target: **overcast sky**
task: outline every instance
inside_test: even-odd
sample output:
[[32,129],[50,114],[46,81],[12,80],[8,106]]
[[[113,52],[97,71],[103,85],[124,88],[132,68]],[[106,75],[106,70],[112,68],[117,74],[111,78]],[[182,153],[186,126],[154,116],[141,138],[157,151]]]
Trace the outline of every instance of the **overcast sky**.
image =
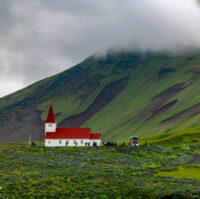
[[200,8],[196,0],[0,0],[0,97],[8,94],[24,87],[36,81],[62,71],[81,61],[92,54],[97,53],[103,54],[109,49],[129,50],[138,49],[143,51],[150,50],[178,50],[188,48],[200,48]]

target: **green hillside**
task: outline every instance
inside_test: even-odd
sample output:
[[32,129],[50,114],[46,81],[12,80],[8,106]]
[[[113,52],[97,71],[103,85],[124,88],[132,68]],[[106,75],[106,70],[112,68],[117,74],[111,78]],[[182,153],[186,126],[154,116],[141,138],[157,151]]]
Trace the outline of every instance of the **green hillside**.
[[[196,128],[192,129],[188,129],[174,132],[167,132],[152,136],[143,138],[140,141],[141,145],[144,145],[146,141],[149,145],[154,145],[163,147],[172,148],[181,147],[182,150],[188,149],[189,146],[197,146],[196,144],[200,143],[200,128]],[[200,155],[199,153],[198,155]],[[184,148],[185,147],[187,148]]]
[[24,89],[0,99],[0,138],[1,142],[27,140],[27,135],[30,134],[36,139],[40,139],[44,136],[43,129],[43,121],[45,120],[50,103],[53,104],[56,119],[60,126],[71,127],[91,127],[92,132],[100,132],[103,136],[103,140],[111,140],[116,141],[127,140],[133,135],[144,137],[168,131],[176,131],[191,128],[200,127],[200,52],[193,52],[182,55],[172,55],[168,53],[150,53],[142,54],[141,53],[124,53],[110,54],[102,58],[90,57],[81,63],[68,70],[38,82]]

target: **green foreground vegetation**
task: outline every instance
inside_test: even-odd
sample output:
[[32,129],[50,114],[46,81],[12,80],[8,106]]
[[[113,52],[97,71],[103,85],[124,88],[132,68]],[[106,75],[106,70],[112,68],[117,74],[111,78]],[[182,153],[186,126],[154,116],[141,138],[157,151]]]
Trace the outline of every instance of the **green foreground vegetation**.
[[188,167],[189,168],[185,167],[181,167],[176,170],[172,171],[160,171],[155,175],[160,176],[165,176],[179,178],[191,178],[195,179],[200,180],[200,166],[196,168]]
[[200,144],[179,146],[172,149],[168,149],[156,146],[141,146],[137,148],[127,146],[123,147],[90,147],[46,148],[42,146],[37,146],[37,148],[29,148],[26,143],[14,144],[10,145],[8,144],[0,145],[0,198],[88,198],[100,198],[104,199],[109,198],[137,198],[150,198],[154,199],[159,198],[200,198],[200,180],[199,176],[200,166],[200,161],[199,156],[194,154],[200,154]]

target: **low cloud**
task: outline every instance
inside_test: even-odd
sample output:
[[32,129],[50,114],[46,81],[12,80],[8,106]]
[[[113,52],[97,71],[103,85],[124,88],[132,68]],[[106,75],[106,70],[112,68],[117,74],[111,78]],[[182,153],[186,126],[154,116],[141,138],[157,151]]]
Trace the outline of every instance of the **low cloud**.
[[[95,53],[105,53],[108,49],[121,50],[138,50],[143,51],[152,50],[157,51],[164,50],[177,51],[188,48],[196,49],[200,47],[200,17],[199,0],[129,0],[56,0],[29,0],[12,0],[6,1],[0,0],[0,68],[1,72],[0,79],[1,88],[0,93],[0,97],[13,91],[13,83],[17,82],[18,88],[23,87],[45,77],[52,75],[64,70],[81,61],[88,56]],[[3,87],[7,85],[7,90]]]

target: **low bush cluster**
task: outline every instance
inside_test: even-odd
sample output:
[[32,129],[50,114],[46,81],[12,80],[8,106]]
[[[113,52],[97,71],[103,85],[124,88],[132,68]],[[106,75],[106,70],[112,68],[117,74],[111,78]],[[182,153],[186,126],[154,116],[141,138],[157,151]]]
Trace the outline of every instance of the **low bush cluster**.
[[[198,198],[200,195],[200,181],[190,178],[177,178],[155,175],[161,171],[166,171],[177,170],[177,168],[192,165],[193,158],[190,154],[185,153],[186,149],[180,147],[175,150],[171,150],[155,146],[141,147],[136,148],[132,147],[117,147],[113,148],[109,147],[86,147],[80,148],[76,147],[62,148],[31,148],[20,146],[15,148],[0,149],[0,198],[85,198],[89,199],[100,198],[104,199],[107,198],[161,198]],[[193,146],[189,146],[192,152]]]

